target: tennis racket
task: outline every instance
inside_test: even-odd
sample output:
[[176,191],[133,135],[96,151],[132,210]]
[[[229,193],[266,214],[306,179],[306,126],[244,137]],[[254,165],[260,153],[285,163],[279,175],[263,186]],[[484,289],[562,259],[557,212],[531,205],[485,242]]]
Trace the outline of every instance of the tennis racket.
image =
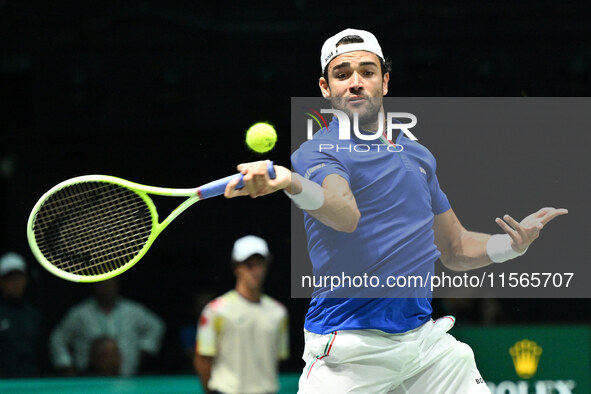
[[[192,189],[178,189],[154,187],[135,183],[116,177],[101,175],[80,176],[60,183],[45,193],[35,205],[28,219],[27,232],[28,242],[35,257],[47,270],[61,278],[76,282],[96,282],[112,278],[128,270],[142,258],[158,236],[172,221],[189,207],[198,201],[223,194],[227,183],[239,177],[238,189],[243,187],[242,174],[235,174]],[[189,197],[162,221],[158,223],[158,213],[150,195]],[[276,178],[273,163],[268,162],[269,178]]]

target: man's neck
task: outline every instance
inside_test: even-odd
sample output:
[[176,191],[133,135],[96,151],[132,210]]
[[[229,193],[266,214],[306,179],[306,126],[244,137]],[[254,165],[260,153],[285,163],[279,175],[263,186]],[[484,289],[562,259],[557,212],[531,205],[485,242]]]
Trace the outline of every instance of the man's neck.
[[[364,120],[358,120],[358,126],[359,130],[371,132],[375,132],[379,129],[381,124],[382,131],[386,130],[387,124],[386,115],[384,112],[384,108],[382,104],[379,111],[375,114],[375,118],[368,119]],[[350,121],[353,122],[352,116]],[[354,123],[351,123],[352,128]]]
[[107,314],[110,314],[114,308],[116,303],[116,300],[112,300],[114,301],[97,301],[97,303],[100,309]]
[[235,288],[235,289],[241,296],[249,301],[254,302],[260,302],[261,295],[262,293],[260,289],[251,289],[246,286],[239,283],[238,282]]

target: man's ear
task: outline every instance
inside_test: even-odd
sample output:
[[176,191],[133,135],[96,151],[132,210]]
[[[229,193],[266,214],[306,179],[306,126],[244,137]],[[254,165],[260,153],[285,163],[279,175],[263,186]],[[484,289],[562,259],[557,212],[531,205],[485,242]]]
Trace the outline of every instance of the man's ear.
[[383,96],[387,95],[388,91],[389,75],[389,73],[385,73],[383,77]]
[[319,82],[319,86],[322,94],[324,98],[326,98],[330,97],[330,88],[328,83],[324,77],[320,77]]

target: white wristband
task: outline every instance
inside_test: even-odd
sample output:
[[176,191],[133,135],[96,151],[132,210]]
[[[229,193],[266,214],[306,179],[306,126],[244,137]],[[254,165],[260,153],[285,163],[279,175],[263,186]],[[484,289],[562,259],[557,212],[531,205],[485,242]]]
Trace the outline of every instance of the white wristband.
[[304,178],[300,175],[296,173],[292,173],[292,177],[298,179],[302,187],[302,191],[297,194],[291,194],[284,190],[284,192],[300,209],[307,210],[315,210],[320,208],[324,203],[324,190],[319,184]]
[[524,254],[527,250],[527,249],[520,253],[516,251],[511,247],[512,241],[511,237],[507,234],[495,234],[490,237],[487,243],[486,248],[487,254],[491,260],[495,263],[502,263],[506,261],[520,256]]

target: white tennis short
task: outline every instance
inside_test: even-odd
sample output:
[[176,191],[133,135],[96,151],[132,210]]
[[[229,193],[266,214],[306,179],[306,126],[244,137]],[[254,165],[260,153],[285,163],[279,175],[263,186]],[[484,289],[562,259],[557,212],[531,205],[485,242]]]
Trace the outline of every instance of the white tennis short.
[[452,316],[446,316],[435,321],[431,321],[411,331],[400,334],[390,334],[377,330],[346,330],[324,335],[315,334],[305,330],[305,347],[303,357],[306,364],[299,381],[299,394],[343,394],[348,393],[371,394],[468,394],[491,393],[477,369],[472,349],[447,333],[456,321]]

